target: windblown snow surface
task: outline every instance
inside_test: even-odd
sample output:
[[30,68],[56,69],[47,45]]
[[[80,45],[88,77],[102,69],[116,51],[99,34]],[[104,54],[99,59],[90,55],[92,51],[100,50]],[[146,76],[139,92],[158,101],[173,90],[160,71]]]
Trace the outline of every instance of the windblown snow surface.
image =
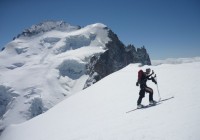
[[[146,66],[141,67],[137,64],[131,64],[121,70],[106,77],[92,86],[66,99],[46,112],[24,123],[10,126],[5,129],[0,138],[2,140],[83,140],[196,140],[200,139],[200,87],[199,85],[200,81],[199,75],[200,67],[200,62],[171,65],[173,64],[164,64],[156,66],[150,66],[150,68],[154,70],[157,75],[160,94],[162,99],[165,99],[174,96],[174,98],[163,102],[156,106],[145,109],[137,110],[133,112],[127,113],[126,112],[135,108],[138,96],[139,88],[135,85],[137,78],[137,73],[139,69],[145,70]],[[154,99],[158,101],[158,94],[156,85],[149,80],[148,85],[154,89]],[[143,104],[148,104],[148,93],[143,100]]]

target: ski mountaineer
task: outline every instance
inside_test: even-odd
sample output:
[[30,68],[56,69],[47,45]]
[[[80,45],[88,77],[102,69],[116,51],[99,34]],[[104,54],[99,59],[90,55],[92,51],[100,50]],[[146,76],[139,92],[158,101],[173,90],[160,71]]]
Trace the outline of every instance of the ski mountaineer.
[[155,77],[151,77],[154,73],[154,72],[153,70],[151,74],[150,75],[151,70],[152,69],[148,68],[147,67],[146,72],[143,72],[141,69],[138,73],[138,79],[136,83],[136,86],[139,86],[140,84],[140,88],[139,97],[137,101],[137,108],[140,108],[145,107],[140,103],[142,102],[142,98],[145,97],[145,92],[149,93],[149,104],[151,105],[155,105],[156,103],[157,102],[153,100],[153,89],[147,86],[146,84],[147,80],[152,80],[152,83],[153,81],[156,85],[157,83],[154,78]]

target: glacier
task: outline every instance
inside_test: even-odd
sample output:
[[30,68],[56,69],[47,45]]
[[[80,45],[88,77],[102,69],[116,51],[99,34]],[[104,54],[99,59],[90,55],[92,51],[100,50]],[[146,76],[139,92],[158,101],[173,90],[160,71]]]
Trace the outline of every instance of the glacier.
[[1,103],[0,112],[0,129],[3,129],[7,125],[19,123],[23,122],[44,112],[67,97],[83,89],[85,83],[88,78],[86,71],[86,64],[88,64],[91,57],[103,53],[106,49],[105,44],[110,40],[108,37],[108,30],[106,30],[104,24],[98,23],[81,28],[77,26],[72,26],[61,21],[59,22],[53,22],[49,21],[41,24],[35,25],[30,28],[25,30],[12,41],[6,45],[4,49],[0,54],[0,99]]

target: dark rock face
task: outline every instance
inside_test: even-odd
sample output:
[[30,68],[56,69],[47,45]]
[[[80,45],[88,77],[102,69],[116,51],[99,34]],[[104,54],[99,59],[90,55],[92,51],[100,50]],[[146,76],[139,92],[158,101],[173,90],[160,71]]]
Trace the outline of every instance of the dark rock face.
[[107,49],[104,53],[99,56],[93,56],[90,61],[90,62],[87,67],[88,74],[90,75],[90,76],[86,83],[84,88],[86,88],[108,75],[114,72],[123,68],[131,63],[140,63],[144,65],[151,65],[151,62],[148,54],[145,48],[144,47],[136,49],[133,45],[129,45],[126,47],[118,38],[116,34],[114,34],[110,29],[109,31],[109,37],[111,40],[106,45]]
[[133,45],[129,45],[125,48],[126,50],[126,51],[129,55],[129,60],[132,60],[131,64],[132,63],[140,63],[144,65],[151,65],[150,57],[149,56],[144,46],[140,48],[137,48],[137,51],[136,49]]

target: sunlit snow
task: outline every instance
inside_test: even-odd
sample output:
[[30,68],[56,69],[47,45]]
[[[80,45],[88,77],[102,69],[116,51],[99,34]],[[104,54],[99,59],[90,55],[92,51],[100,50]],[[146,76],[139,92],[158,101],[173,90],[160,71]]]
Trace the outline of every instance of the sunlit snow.
[[[138,96],[139,88],[135,84],[137,80],[137,73],[139,69],[145,70],[148,66],[141,67],[137,64],[131,64],[121,70],[106,77],[94,85],[66,99],[45,113],[38,116],[24,123],[7,127],[1,136],[1,140],[39,140],[76,140],[74,139],[83,140],[135,140],[196,140],[200,138],[200,103],[200,85],[199,87],[200,80],[198,76],[200,68],[200,62],[191,62],[193,63],[173,64],[165,64],[157,66],[149,66],[157,74],[158,84],[162,100],[174,96],[174,98],[163,102],[156,106],[145,109],[137,110],[133,112],[127,113],[126,112],[135,108]],[[148,86],[152,87],[154,91],[154,99],[158,101],[158,92],[155,84],[149,81]],[[148,104],[148,93],[142,103],[146,105]]]

